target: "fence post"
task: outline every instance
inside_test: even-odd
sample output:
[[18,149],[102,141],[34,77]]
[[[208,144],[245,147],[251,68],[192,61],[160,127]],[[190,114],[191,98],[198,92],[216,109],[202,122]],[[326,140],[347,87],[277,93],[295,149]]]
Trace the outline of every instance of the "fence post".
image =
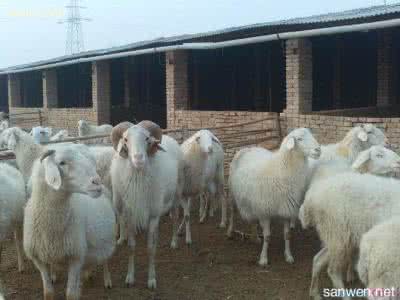
[[39,123],[41,127],[42,125],[42,117],[41,110],[38,110],[39,118]]

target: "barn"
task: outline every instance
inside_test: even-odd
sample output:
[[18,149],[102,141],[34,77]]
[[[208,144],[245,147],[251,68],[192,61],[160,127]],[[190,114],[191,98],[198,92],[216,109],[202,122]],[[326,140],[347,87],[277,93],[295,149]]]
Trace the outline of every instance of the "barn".
[[320,15],[224,29],[210,32],[171,37],[139,42],[112,48],[85,52],[7,68],[0,70],[0,108],[14,114],[39,112],[45,125],[75,130],[78,119],[85,119],[97,124],[108,123],[115,124],[123,120],[138,121],[148,118],[155,121],[165,128],[186,128],[231,125],[279,114],[281,126],[285,131],[302,126],[311,128],[322,142],[338,141],[350,127],[362,122],[369,122],[383,128],[395,148],[400,147],[400,77],[398,73],[400,66],[400,4],[393,4]]

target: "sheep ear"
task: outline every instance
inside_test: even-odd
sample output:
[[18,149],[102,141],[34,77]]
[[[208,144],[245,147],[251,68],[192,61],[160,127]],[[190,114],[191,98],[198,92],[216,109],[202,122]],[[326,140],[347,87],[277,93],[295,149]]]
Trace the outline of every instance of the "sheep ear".
[[7,148],[11,150],[15,149],[16,145],[17,145],[18,139],[17,134],[16,136],[15,132],[11,132],[9,136],[8,141]]
[[295,144],[295,139],[292,137],[290,137],[286,142],[286,146],[288,150],[290,150],[294,148]]
[[157,149],[161,151],[166,152],[166,150],[159,144],[157,144]]
[[213,141],[222,146],[220,141],[219,140],[219,139],[214,136],[212,137],[212,141]]
[[55,191],[60,189],[62,183],[61,176],[60,172],[50,153],[47,157],[41,159],[42,163],[44,164],[45,174],[45,179],[48,185],[52,187]]
[[123,143],[120,139],[120,141],[117,146],[117,151],[121,157],[126,158],[128,158],[128,149],[125,143]]
[[366,132],[364,131],[360,131],[357,136],[359,140],[360,140],[364,142],[366,142],[368,140],[368,136]]
[[361,173],[364,173],[363,169],[364,169],[366,163],[369,161],[370,157],[370,152],[368,151],[362,151],[357,157],[357,158],[352,165],[352,169]]

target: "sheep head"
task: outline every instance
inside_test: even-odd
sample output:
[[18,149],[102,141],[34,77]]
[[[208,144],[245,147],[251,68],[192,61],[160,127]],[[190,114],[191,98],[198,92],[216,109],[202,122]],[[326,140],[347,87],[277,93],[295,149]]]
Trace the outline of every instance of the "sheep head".
[[352,165],[352,169],[360,173],[369,173],[377,175],[384,175],[393,172],[398,172],[400,169],[400,156],[393,151],[385,148],[379,145],[376,145],[366,150],[362,151]]
[[120,156],[124,158],[128,158],[128,149],[126,145],[122,140],[123,135],[127,129],[135,125],[129,122],[122,122],[117,125],[112,129],[111,134],[111,140],[114,150],[119,153]]
[[281,147],[287,151],[291,151],[295,149],[299,151],[303,152],[304,156],[313,158],[314,159],[318,159],[321,153],[321,148],[319,144],[314,137],[311,132],[308,128],[297,128],[289,133],[285,138],[282,143]]
[[202,154],[207,155],[213,152],[213,143],[218,143],[221,147],[222,145],[218,138],[212,133],[208,130],[200,130],[193,135],[194,139],[199,146]]
[[76,147],[72,146],[68,146],[55,150],[48,150],[43,153],[40,158],[40,165],[43,169],[44,177],[45,181],[49,187],[57,191],[63,191],[73,193],[79,193],[88,195],[95,198],[100,196],[102,192],[102,186],[100,178],[96,171],[95,160],[88,156],[83,152],[77,151]]
[[155,155],[158,150],[165,151],[160,144],[162,136],[162,130],[156,123],[149,121],[142,121],[136,125],[126,122],[121,123],[114,127],[111,134],[111,138],[114,149],[118,152],[121,157],[126,158],[130,157],[134,166],[138,168],[143,168],[147,158]]

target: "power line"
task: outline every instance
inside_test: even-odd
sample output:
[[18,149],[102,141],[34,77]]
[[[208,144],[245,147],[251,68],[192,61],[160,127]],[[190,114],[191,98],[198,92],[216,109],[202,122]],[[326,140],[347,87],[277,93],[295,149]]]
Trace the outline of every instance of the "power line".
[[83,33],[82,24],[85,21],[92,21],[88,18],[83,18],[81,15],[80,10],[86,8],[86,7],[78,5],[81,0],[70,0],[69,5],[65,6],[67,10],[67,18],[58,22],[60,24],[67,24],[67,32],[65,48],[65,54],[72,54],[81,52],[85,50]]

